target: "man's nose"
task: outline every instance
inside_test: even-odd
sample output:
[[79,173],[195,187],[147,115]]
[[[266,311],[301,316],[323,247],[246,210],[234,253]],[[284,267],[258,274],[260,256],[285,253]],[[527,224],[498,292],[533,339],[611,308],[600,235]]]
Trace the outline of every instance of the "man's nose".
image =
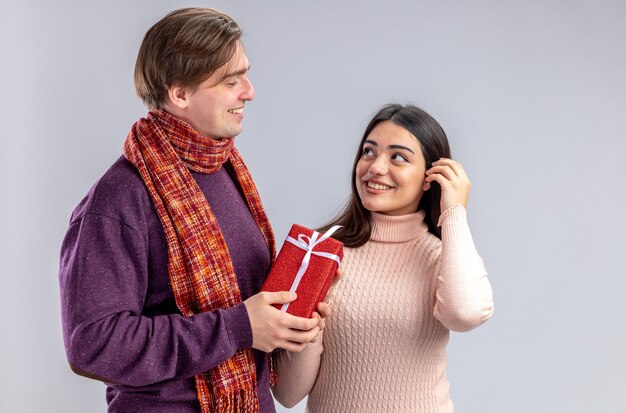
[[242,100],[246,100],[250,101],[254,99],[255,95],[254,87],[253,86],[250,80],[246,77],[243,82],[244,82],[241,97]]

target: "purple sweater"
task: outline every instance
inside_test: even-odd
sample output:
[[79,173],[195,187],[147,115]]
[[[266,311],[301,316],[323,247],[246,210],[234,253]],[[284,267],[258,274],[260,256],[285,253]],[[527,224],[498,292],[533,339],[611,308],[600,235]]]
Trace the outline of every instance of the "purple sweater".
[[[60,277],[61,304],[64,339],[68,360],[73,368],[107,383],[108,412],[200,412],[193,375],[209,370],[232,356],[238,349],[252,347],[252,333],[245,305],[199,314],[184,319],[176,305],[167,270],[167,249],[161,224],[143,181],[132,164],[122,157],[103,176],[74,210],[61,252]],[[270,257],[264,238],[228,172],[223,168],[213,174],[192,173],[216,216],[230,252],[243,301],[259,291],[268,272]],[[269,385],[269,372],[264,353],[254,349],[261,412],[275,412]]]

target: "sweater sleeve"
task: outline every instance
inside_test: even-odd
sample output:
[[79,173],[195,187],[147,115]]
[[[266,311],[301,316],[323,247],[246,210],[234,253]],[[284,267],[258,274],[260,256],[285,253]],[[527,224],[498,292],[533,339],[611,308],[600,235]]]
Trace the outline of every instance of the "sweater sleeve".
[[272,389],[273,394],[277,401],[285,407],[290,408],[296,405],[307,396],[312,389],[316,381],[321,361],[321,357],[323,350],[323,331],[315,342],[307,344],[302,352],[296,353],[285,350],[278,351],[274,356],[276,370],[278,377],[278,382]]
[[179,314],[141,315],[148,284],[147,245],[141,234],[118,220],[100,215],[87,214],[71,224],[62,246],[59,278],[64,339],[68,361],[75,372],[110,383],[138,386],[143,386],[169,379],[190,377],[208,370],[229,358],[239,349],[251,346],[252,336],[247,312],[243,304],[227,309],[199,314],[186,318]]
[[494,305],[492,297],[492,291],[483,262],[475,248],[467,221],[465,208],[459,204],[446,209],[442,214],[439,223],[442,228],[442,243],[441,260],[437,280],[434,316],[447,328],[454,331],[468,331],[485,322],[494,313]]

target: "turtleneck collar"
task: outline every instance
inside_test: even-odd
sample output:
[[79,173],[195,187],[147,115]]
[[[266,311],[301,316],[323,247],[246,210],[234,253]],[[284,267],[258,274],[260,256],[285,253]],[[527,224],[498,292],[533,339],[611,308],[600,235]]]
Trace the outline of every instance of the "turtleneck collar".
[[375,241],[396,243],[409,241],[417,238],[428,231],[428,227],[424,220],[425,215],[423,211],[419,211],[415,213],[398,216],[394,216],[373,212],[371,213],[372,219],[372,231],[370,239]]
[[230,157],[231,152],[234,146],[234,139],[213,139],[201,136],[190,124],[162,110],[152,110],[149,114],[152,118],[156,119],[166,134],[173,148],[187,168],[193,171],[206,174],[217,172],[221,167]]

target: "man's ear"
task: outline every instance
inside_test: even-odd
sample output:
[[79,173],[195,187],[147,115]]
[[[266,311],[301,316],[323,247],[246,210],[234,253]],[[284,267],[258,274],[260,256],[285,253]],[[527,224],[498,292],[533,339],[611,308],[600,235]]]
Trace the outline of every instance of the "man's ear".
[[181,109],[185,109],[190,105],[189,99],[191,94],[187,89],[179,85],[173,85],[168,88],[168,97],[171,104],[175,107]]

